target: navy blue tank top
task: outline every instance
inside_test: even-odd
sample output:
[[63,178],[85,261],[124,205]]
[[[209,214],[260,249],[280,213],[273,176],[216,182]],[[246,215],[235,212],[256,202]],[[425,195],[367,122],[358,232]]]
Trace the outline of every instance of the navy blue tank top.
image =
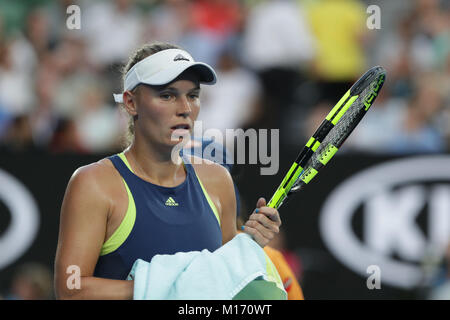
[[131,171],[124,154],[108,157],[123,178],[129,197],[129,205],[126,216],[119,227],[105,243],[99,258],[93,276],[112,279],[125,279],[137,258],[150,262],[153,256],[159,254],[174,254],[178,252],[200,251],[207,248],[211,252],[222,246],[222,236],[219,217],[216,209],[190,163],[184,160],[186,175],[185,181],[176,187],[166,187],[155,185],[140,178]]

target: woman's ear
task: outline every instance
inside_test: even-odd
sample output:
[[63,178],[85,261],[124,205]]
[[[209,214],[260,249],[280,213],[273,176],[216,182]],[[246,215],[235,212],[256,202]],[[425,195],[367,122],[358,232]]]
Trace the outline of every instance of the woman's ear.
[[137,96],[130,92],[132,91],[127,91],[123,92],[123,101],[125,110],[132,116],[137,116],[137,112],[136,97]]

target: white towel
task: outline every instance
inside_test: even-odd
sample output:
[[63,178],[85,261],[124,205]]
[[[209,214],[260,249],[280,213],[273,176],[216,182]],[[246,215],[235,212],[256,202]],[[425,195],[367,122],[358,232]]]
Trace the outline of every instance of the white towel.
[[127,279],[134,279],[134,300],[216,300],[243,299],[287,299],[287,294],[283,287],[282,282],[273,264],[264,251],[249,235],[242,233],[236,236],[226,244],[212,253],[207,250],[177,253],[172,255],[155,255],[150,263],[140,259],[136,260]]

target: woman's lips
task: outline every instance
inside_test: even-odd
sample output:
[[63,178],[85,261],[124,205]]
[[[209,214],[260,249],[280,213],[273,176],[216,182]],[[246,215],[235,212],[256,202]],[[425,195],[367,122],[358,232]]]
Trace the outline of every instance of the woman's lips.
[[172,134],[181,135],[186,135],[190,133],[190,125],[188,124],[179,124],[172,127],[171,126]]

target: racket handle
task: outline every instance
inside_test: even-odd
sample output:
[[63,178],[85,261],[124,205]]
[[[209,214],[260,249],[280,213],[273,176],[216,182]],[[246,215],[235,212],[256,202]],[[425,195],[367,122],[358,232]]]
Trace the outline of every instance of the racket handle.
[[275,193],[272,197],[267,205],[267,207],[268,207],[272,208],[277,209],[281,206],[285,199],[286,199],[287,195],[281,195],[281,199],[280,197],[276,197],[277,195],[277,193]]

